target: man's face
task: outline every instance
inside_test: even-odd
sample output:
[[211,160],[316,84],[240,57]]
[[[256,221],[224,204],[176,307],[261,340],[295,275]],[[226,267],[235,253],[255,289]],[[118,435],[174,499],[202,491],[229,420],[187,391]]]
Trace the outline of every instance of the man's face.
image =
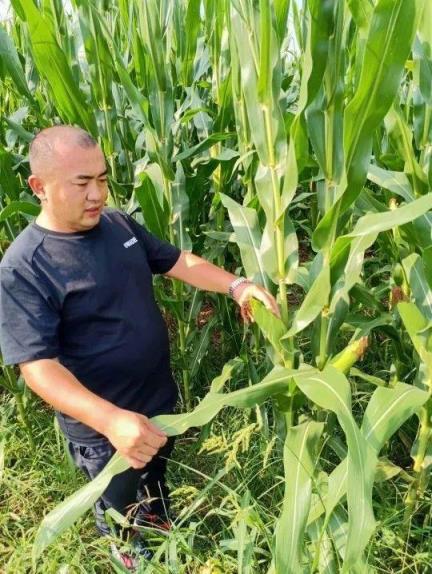
[[56,228],[66,232],[81,231],[90,229],[98,223],[108,194],[106,162],[99,146],[84,148],[77,145],[57,144],[53,156],[52,162],[47,171],[39,179],[42,183],[44,197],[42,205],[45,216],[54,224]]

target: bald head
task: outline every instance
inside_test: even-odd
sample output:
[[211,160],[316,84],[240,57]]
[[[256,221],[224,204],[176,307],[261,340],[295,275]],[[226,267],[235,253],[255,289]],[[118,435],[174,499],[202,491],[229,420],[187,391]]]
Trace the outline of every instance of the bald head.
[[35,137],[30,144],[29,155],[30,166],[32,174],[42,176],[55,164],[56,154],[67,154],[73,147],[88,148],[93,148],[97,146],[97,142],[89,133],[82,129],[77,127],[66,125],[61,125],[42,129]]
[[60,232],[72,232],[92,229],[98,222],[108,195],[107,168],[104,155],[99,145],[87,132],[79,128],[67,125],[50,127],[41,131],[33,140],[30,147],[30,164],[32,172],[28,180],[29,186],[41,202],[41,211],[36,221],[43,227]]

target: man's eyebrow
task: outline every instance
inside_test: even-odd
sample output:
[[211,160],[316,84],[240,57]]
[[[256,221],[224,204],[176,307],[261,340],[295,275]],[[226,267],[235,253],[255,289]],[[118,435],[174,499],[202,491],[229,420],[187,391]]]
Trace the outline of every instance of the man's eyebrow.
[[75,176],[74,179],[85,180],[89,180],[94,178],[99,178],[103,176],[107,175],[108,170],[106,168],[104,171],[96,176],[89,175],[85,174],[80,174]]

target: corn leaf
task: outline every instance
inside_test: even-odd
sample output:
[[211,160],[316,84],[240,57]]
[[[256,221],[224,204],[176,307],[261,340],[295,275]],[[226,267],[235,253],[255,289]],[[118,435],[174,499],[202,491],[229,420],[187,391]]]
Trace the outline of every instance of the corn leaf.
[[409,203],[405,204],[398,208],[384,213],[374,213],[365,215],[358,220],[353,230],[345,237],[358,237],[378,233],[389,230],[397,226],[403,225],[419,217],[432,209],[432,192]]
[[312,285],[301,305],[294,317],[292,325],[288,332],[284,335],[283,339],[291,337],[303,330],[316,318],[323,308],[328,302],[330,291],[330,268],[328,263],[324,263],[322,269]]
[[277,572],[289,574],[297,574],[304,571],[302,563],[304,536],[311,499],[312,485],[312,480],[315,468],[320,438],[323,431],[323,424],[311,421],[288,429],[284,445],[284,465],[286,481],[282,512],[277,522],[275,531],[276,543],[275,563]]
[[345,569],[353,566],[361,557],[364,550],[375,527],[375,522],[372,506],[372,490],[377,460],[376,455],[361,433],[352,416],[350,387],[344,375],[332,367],[328,365],[322,372],[318,371],[305,377],[294,376],[294,380],[308,398],[321,407],[335,412],[339,422],[345,434],[348,447],[348,500],[349,528],[344,565]]
[[252,300],[251,305],[254,317],[255,320],[266,338],[270,343],[275,351],[277,360],[281,365],[283,363],[286,352],[286,350],[281,340],[286,332],[286,328],[283,322],[264,306],[263,304],[256,300]]
[[38,204],[27,201],[12,201],[5,207],[0,211],[0,221],[5,221],[14,214],[19,213],[36,217],[40,211],[40,207]]
[[235,231],[237,244],[239,248],[246,274],[250,278],[264,286],[268,286],[268,278],[267,278],[261,252],[261,234],[258,222],[257,214],[254,209],[242,206],[237,203],[232,199],[224,194],[220,194],[222,203],[228,211],[231,223]]
[[126,470],[130,465],[120,456],[114,455],[103,470],[97,477],[66,499],[44,518],[38,530],[34,541],[32,554],[34,563],[46,547],[50,544],[63,532],[72,526],[78,518],[90,508],[107,488],[113,476]]
[[[388,388],[380,387],[376,389],[369,402],[363,418],[361,429],[362,435],[377,455],[387,441],[400,427],[410,417],[428,400],[428,393],[416,387],[402,383],[398,383],[394,388]],[[313,506],[309,515],[308,522],[312,523],[325,511],[327,523],[332,513],[347,491],[348,462],[346,458],[329,474],[327,494]]]
[[192,84],[193,74],[193,65],[196,52],[197,41],[200,28],[200,0],[189,0],[187,6],[186,19],[185,23],[187,32],[186,37],[185,50],[185,54],[180,54],[182,62],[182,66],[183,82],[185,86],[189,86]]
[[175,243],[182,251],[192,251],[192,240],[186,228],[188,223],[189,215],[189,198],[186,192],[186,180],[183,168],[179,161],[176,166],[175,180],[174,181],[171,188],[172,210],[172,221]]
[[0,59],[2,67],[0,67],[0,76],[2,68],[4,70],[4,74],[8,74],[12,79],[20,93],[25,97],[31,100],[34,100],[29,90],[21,64],[15,47],[12,41],[9,37],[4,27],[0,25]]
[[69,123],[82,125],[91,133],[96,136],[97,132],[94,115],[90,113],[84,97],[74,78],[65,54],[58,44],[50,23],[42,14],[31,0],[14,0],[14,4],[20,7],[21,13],[25,14],[32,45],[34,59],[39,73],[46,78],[59,111],[65,121]]
[[158,237],[164,239],[168,228],[168,213],[163,196],[161,197],[157,190],[150,173],[147,171],[143,171],[136,175],[136,180],[134,188],[134,193],[142,211],[147,228]]
[[432,291],[428,282],[422,258],[418,254],[414,253],[402,260],[402,264],[406,274],[415,303],[426,319],[432,322]]
[[427,320],[415,304],[410,302],[402,302],[398,304],[397,308],[407,332],[410,337],[415,349],[423,362],[426,366],[430,375],[432,375],[432,342],[430,328],[430,321]]

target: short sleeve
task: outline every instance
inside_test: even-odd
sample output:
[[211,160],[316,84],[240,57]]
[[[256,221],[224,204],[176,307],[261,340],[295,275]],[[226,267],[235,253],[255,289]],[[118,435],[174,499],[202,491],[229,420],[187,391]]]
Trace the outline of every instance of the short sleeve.
[[0,267],[0,346],[3,358],[3,364],[10,365],[32,360],[47,358],[55,358],[59,353],[58,335],[60,320],[60,314],[48,289],[42,281],[28,271],[24,271],[9,267]]
[[151,233],[142,225],[137,222],[131,217],[127,215],[126,217],[132,226],[139,240],[143,242],[146,252],[150,268],[153,274],[160,274],[167,273],[175,264],[179,258],[181,251],[178,247],[164,240],[160,239]]

